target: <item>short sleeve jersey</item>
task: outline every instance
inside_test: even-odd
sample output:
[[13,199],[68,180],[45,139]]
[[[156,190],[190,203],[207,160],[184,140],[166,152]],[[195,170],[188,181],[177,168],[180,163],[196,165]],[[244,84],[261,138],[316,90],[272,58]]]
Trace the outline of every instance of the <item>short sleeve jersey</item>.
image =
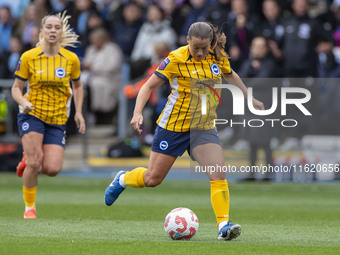
[[61,47],[58,54],[54,57],[46,57],[41,47],[38,47],[27,51],[21,56],[15,72],[15,77],[24,81],[28,80],[27,92],[24,96],[28,101],[32,103],[35,108],[36,109],[28,113],[50,124],[62,125],[66,123],[68,118],[68,112],[67,107],[72,93],[69,83],[71,79],[75,81],[80,78],[80,63],[76,54]]
[[[165,106],[156,123],[161,127],[168,130],[178,132],[186,132],[192,129],[206,130],[210,129],[214,129],[213,120],[217,118],[216,113],[216,109],[220,102],[221,89],[215,89],[213,85],[222,83],[222,74],[230,75],[232,71],[227,56],[222,56],[219,62],[211,49],[206,58],[200,61],[196,61],[189,53],[189,45],[178,48],[178,49],[171,52],[167,58],[161,63],[155,73],[158,76],[169,82],[172,89],[171,93]],[[202,102],[205,102],[206,113],[202,112]],[[202,101],[203,95],[209,100]]]

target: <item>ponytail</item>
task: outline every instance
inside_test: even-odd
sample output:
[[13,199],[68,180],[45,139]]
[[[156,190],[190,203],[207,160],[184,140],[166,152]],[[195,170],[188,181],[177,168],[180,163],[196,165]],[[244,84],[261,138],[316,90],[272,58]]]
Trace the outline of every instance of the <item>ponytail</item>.
[[216,57],[217,61],[220,61],[222,56],[227,57],[227,55],[224,49],[225,47],[226,41],[226,37],[224,33],[223,32],[219,32],[218,28],[213,25],[214,24],[208,23],[207,23],[211,28],[213,32],[213,38],[211,43],[211,47]]

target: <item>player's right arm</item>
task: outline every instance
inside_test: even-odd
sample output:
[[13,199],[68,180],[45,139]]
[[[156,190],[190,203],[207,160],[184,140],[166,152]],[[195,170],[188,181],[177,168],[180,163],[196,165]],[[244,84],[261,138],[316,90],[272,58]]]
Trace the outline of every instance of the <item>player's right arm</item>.
[[142,87],[139,92],[136,101],[136,103],[133,115],[133,117],[130,123],[135,130],[136,130],[140,135],[142,131],[140,128],[143,122],[143,119],[142,112],[146,103],[149,99],[151,92],[157,88],[164,83],[164,79],[161,78],[154,74],[148,79],[148,80]]
[[23,95],[23,91],[25,83],[28,80],[29,76],[29,67],[28,62],[30,61],[30,57],[28,53],[26,51],[21,57],[17,65],[15,73],[14,72],[16,79],[15,77],[14,83],[12,87],[11,92],[13,98],[21,107],[21,109],[20,109],[22,113],[27,113],[35,109],[32,103],[28,101],[27,100]]
[[12,87],[11,92],[13,98],[22,108],[22,113],[27,113],[35,109],[32,103],[29,102],[23,95],[23,90],[25,83],[26,82],[20,79],[16,78],[15,77],[14,83]]

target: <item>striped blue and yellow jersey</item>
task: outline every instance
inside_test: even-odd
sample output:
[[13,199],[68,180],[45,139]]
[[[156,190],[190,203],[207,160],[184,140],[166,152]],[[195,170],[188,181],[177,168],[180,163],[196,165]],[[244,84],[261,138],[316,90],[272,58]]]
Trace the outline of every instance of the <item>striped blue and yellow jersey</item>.
[[[172,91],[168,98],[167,103],[157,121],[158,125],[167,130],[178,132],[185,132],[194,129],[205,130],[214,128],[213,124],[213,120],[217,118],[216,113],[216,109],[220,102],[221,89],[215,89],[214,84],[222,84],[222,73],[228,75],[232,73],[229,61],[226,56],[222,56],[220,61],[217,61],[212,49],[206,58],[200,61],[196,61],[189,53],[189,45],[178,48],[178,49],[171,52],[167,58],[161,63],[155,73],[158,76],[169,82]],[[204,101],[206,109],[206,114],[202,114],[202,99],[204,94],[208,100]]]
[[61,47],[58,54],[54,57],[46,57],[41,47],[36,47],[36,48],[26,51],[21,57],[15,72],[15,77],[24,81],[28,80],[27,92],[24,96],[28,101],[32,103],[35,108],[36,109],[28,113],[47,123],[52,124],[62,125],[66,123],[68,118],[68,109],[72,92],[69,84],[70,80],[78,80],[80,77],[80,63],[78,57],[72,52]]

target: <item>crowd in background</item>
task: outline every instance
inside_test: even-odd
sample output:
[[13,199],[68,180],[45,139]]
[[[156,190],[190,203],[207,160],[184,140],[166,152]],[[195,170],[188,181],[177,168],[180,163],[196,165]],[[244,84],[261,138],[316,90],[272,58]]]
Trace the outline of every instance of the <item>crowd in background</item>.
[[336,0],[247,0],[113,0],[0,0],[0,30],[1,36],[0,47],[1,65],[0,78],[10,78],[16,65],[17,55],[34,46],[37,42],[41,18],[49,13],[66,11],[71,16],[70,23],[79,36],[82,43],[75,51],[82,60],[91,44],[90,33],[98,28],[104,28],[112,41],[118,45],[122,52],[125,60],[130,60],[132,68],[131,78],[135,78],[141,75],[150,64],[155,54],[153,47],[155,43],[161,41],[166,42],[171,50],[175,48],[186,44],[186,34],[189,27],[195,21],[208,21],[219,27],[228,37],[226,49],[230,56],[233,67],[237,72],[249,57],[251,41],[257,36],[262,36],[266,38],[271,54],[275,58],[279,68],[279,75],[293,77],[334,77],[338,76],[337,69],[338,48],[340,44],[340,1]]
[[[169,51],[186,44],[186,35],[189,27],[193,22],[208,21],[220,28],[227,36],[226,51],[229,55],[232,68],[243,78],[305,77],[340,78],[340,0],[334,0],[153,0],[4,0],[0,0],[0,79],[12,78],[18,61],[23,52],[35,46],[38,40],[41,18],[47,14],[65,11],[71,16],[70,24],[80,37],[81,44],[76,48],[71,48],[78,56],[82,64],[85,82],[89,88],[90,110],[95,116],[94,122],[98,124],[112,123],[112,115],[116,115],[119,96],[118,89],[123,78],[131,81],[150,75]],[[328,102],[338,102],[336,85],[330,84],[320,86],[308,84],[309,89],[318,94],[318,88],[322,93],[326,91],[327,96],[312,99]],[[169,92],[165,90],[154,97],[154,109],[161,109],[157,102],[165,103],[161,99]],[[320,114],[320,118],[333,119],[340,114],[335,110],[330,113],[326,102],[327,114]],[[132,82],[125,92],[127,97],[133,99],[136,94]],[[325,125],[323,132],[333,131],[334,125]],[[128,73],[123,70],[123,63],[129,67]],[[299,134],[306,133],[303,128]]]

